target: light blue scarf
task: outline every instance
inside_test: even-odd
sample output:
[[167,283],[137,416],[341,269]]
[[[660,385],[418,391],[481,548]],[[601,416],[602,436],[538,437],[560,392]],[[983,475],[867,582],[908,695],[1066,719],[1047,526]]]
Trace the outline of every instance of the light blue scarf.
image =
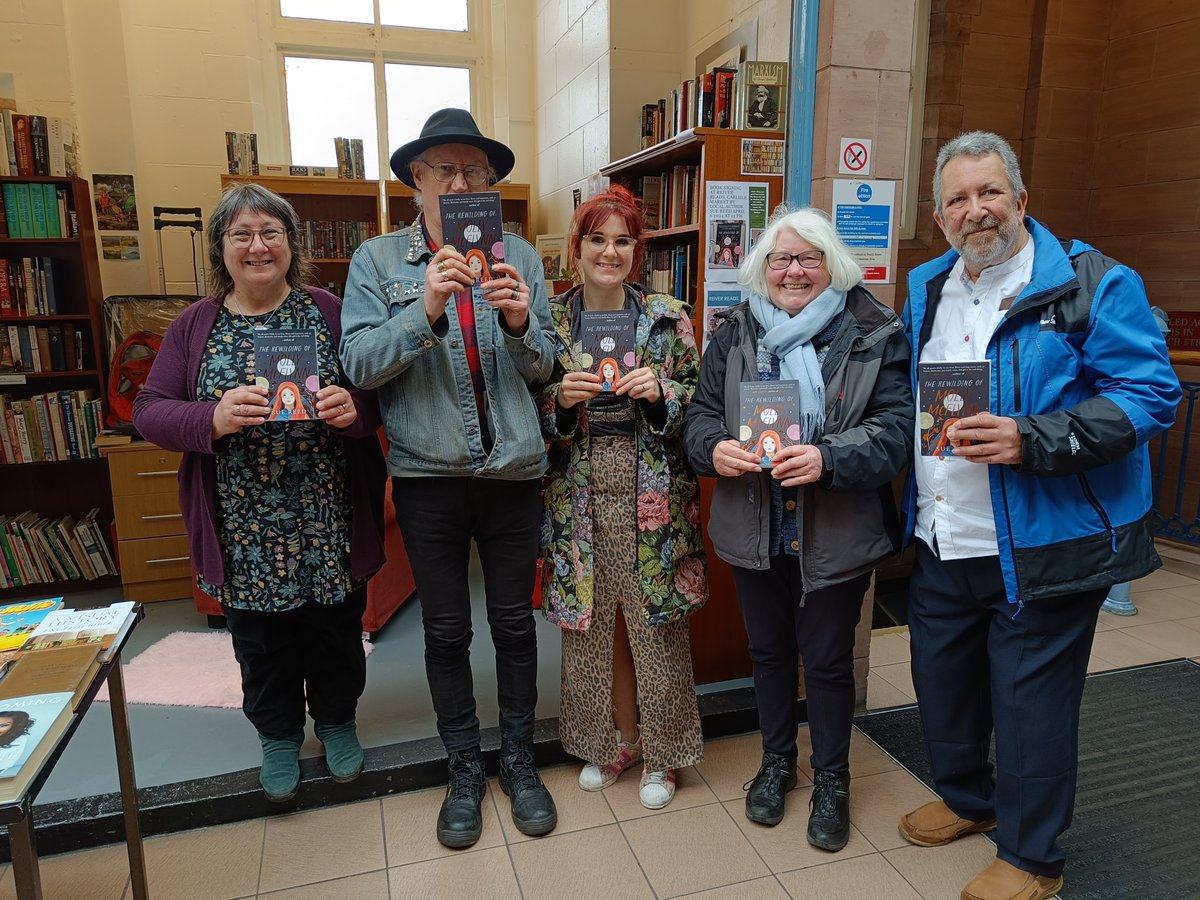
[[825,404],[824,383],[816,351],[812,344],[812,338],[821,332],[845,307],[846,292],[829,287],[794,315],[790,315],[759,294],[751,294],[750,307],[753,317],[766,330],[761,344],[780,359],[781,380],[795,380],[799,382],[801,440],[807,444],[823,430]]

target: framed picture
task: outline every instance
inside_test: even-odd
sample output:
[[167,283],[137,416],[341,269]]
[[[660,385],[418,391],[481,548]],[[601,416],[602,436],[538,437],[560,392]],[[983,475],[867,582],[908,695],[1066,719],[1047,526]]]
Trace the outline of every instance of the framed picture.
[[566,253],[566,234],[545,234],[537,236],[535,244],[538,255],[542,262],[544,277],[547,282],[556,280],[563,269],[567,268]]

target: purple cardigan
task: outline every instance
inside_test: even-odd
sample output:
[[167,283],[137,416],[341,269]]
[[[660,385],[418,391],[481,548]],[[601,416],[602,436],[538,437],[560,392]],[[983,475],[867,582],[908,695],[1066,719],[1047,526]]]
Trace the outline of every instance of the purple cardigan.
[[[165,449],[184,453],[178,476],[180,505],[188,534],[193,568],[211,584],[219,586],[225,583],[225,567],[217,532],[218,514],[215,455],[223,451],[224,438],[213,442],[211,431],[216,401],[197,401],[196,384],[207,341],[222,305],[222,299],[209,297],[190,305],[168,329],[147,379],[134,401],[134,425],[142,436]],[[384,564],[383,511],[386,470],[376,433],[382,422],[375,393],[346,385],[359,414],[353,424],[340,432],[346,439],[348,489],[352,506],[350,568],[355,580],[371,577]],[[341,301],[334,295],[317,287],[305,287],[325,318],[335,347],[341,342]]]

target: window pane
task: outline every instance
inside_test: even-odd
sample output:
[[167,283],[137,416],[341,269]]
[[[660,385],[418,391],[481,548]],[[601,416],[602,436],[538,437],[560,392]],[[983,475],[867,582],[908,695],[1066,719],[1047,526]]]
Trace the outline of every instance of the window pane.
[[388,146],[390,151],[418,137],[422,127],[430,114],[439,109],[452,107],[470,110],[470,70],[464,68],[401,64],[385,64],[385,79],[388,102]]
[[466,31],[468,22],[467,13],[467,0],[440,0],[433,2],[426,0],[380,0],[381,25],[456,31]]
[[365,175],[369,179],[377,179],[379,174],[373,64],[369,62],[291,57],[285,57],[286,92],[293,164],[337,166],[334,137],[359,138],[363,139]]
[[329,0],[280,0],[280,10],[282,16],[323,20],[373,24],[374,16],[372,0],[338,0],[334,3]]

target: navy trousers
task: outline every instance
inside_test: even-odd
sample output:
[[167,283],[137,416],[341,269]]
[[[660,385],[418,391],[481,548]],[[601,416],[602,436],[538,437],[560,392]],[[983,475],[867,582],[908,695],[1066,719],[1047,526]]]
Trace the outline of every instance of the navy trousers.
[[495,650],[501,737],[513,740],[532,740],[537,696],[537,650],[532,598],[539,544],[542,504],[540,479],[509,481],[471,477],[392,477],[393,499],[420,600],[425,641],[425,663],[439,734],[448,752],[460,752],[480,746],[480,734],[470,661],[473,626],[468,568],[474,539],[483,571],[488,624]]
[[[1007,601],[998,556],[944,561],[919,540],[910,588],[909,621],[913,678],[931,761],[935,789],[953,812],[969,820],[997,819],[997,856],[1022,870],[1056,878],[1066,862],[1058,838],[1071,822],[1076,791],[1079,711],[1098,613],[1107,593],[1106,589],[1029,602],[1021,610]],[[996,773],[987,759],[993,728],[996,740]]]

